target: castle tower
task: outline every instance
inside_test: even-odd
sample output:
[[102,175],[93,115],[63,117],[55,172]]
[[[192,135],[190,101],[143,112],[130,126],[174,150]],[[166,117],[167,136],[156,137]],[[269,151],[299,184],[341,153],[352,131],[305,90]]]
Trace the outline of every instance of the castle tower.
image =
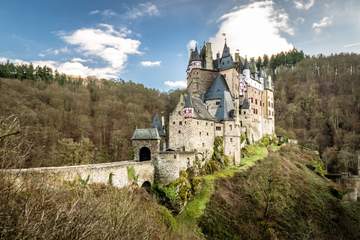
[[201,51],[200,56],[202,59],[203,66],[201,66],[205,69],[213,70],[214,68],[213,64],[212,51],[211,44],[210,42],[206,42],[203,47]]
[[244,65],[243,74],[244,74],[246,78],[250,78],[250,69],[249,64],[247,59],[246,57]]
[[189,62],[187,70],[187,74],[189,74],[190,73],[192,69],[197,68],[201,68],[202,66],[202,62],[196,45],[194,50],[191,50]]

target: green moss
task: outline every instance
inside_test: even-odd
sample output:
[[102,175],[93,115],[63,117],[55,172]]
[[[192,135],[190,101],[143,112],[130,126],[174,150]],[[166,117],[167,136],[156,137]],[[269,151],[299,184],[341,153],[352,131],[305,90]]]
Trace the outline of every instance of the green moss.
[[127,170],[128,180],[133,182],[136,183],[137,183],[138,179],[138,175],[136,175],[136,172],[134,166],[127,166]]
[[198,177],[202,183],[200,192],[194,196],[192,200],[188,202],[184,209],[177,217],[179,224],[186,225],[193,229],[197,232],[201,232],[197,225],[198,221],[203,214],[210,199],[214,192],[215,187],[214,186],[216,180],[223,178],[232,177],[236,173],[245,171],[255,164],[259,160],[266,157],[268,152],[266,147],[255,145],[257,146],[249,146],[249,156],[241,160],[241,166],[230,166],[216,172],[203,176]]

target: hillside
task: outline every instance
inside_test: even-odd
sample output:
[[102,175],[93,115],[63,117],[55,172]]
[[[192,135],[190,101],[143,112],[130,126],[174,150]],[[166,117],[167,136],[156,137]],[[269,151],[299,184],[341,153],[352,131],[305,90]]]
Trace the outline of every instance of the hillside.
[[[132,159],[131,144],[130,139],[135,128],[149,127],[154,113],[167,115],[177,98],[177,93],[168,94],[162,93],[157,90],[145,88],[143,85],[130,82],[96,81],[90,81],[85,84],[79,80],[74,81],[58,79],[10,79],[0,78],[0,104],[1,120],[13,115],[17,118],[22,141],[31,149],[22,167],[31,167],[69,165],[84,163],[95,163],[127,160]],[[14,160],[9,158],[4,161],[10,163]]]
[[238,173],[232,178],[220,179],[216,182],[215,191],[210,200],[200,221],[200,226],[207,239],[360,239],[360,203],[350,203],[341,201],[341,192],[336,185],[322,176],[323,170],[318,157],[311,152],[292,146],[285,146],[278,152],[271,153],[268,158],[256,165],[247,172]]
[[356,174],[355,165],[357,158],[357,153],[360,149],[360,55],[354,54],[340,54],[338,55],[309,57],[291,67],[278,67],[274,78],[275,88],[275,97],[277,134],[286,135],[297,138],[301,144],[318,151],[327,164],[328,171],[333,172],[351,171]]

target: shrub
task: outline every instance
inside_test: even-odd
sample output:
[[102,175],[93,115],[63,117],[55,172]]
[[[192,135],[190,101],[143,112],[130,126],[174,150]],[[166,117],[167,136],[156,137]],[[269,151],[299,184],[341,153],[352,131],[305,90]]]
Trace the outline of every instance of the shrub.
[[118,189],[101,185],[89,185],[85,188],[74,186],[62,186],[61,188],[47,189],[34,181],[26,183],[19,189],[12,183],[5,181],[3,177],[0,186],[0,239],[7,239],[89,239],[166,239],[171,231],[164,221],[163,214],[154,201],[149,198],[146,192],[141,189],[134,192],[124,189]]

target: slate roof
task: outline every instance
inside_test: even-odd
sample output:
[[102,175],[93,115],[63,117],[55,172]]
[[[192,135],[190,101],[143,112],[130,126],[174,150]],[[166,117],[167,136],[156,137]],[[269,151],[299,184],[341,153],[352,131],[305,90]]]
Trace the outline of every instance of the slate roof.
[[208,111],[205,104],[204,103],[201,98],[192,96],[190,93],[186,93],[188,94],[184,94],[183,97],[182,101],[184,102],[184,107],[187,108],[192,108],[194,109],[194,113],[193,117],[197,119],[211,120],[215,120]]
[[220,104],[215,114],[215,118],[220,121],[223,120],[227,120],[232,119],[232,116],[230,116],[230,112],[235,109],[233,101],[230,92],[229,88],[223,75],[219,74],[215,79],[212,84],[208,90],[205,94],[204,99],[204,101],[210,100],[214,100],[216,99],[220,101]]
[[205,104],[203,103],[202,99],[201,99],[197,97],[192,97],[192,102],[195,113],[196,114],[196,118],[200,119],[211,120],[215,120],[211,114],[208,111]]
[[152,124],[152,128],[156,128],[157,129],[160,136],[165,136],[165,132],[163,126],[162,127],[162,122],[158,114],[154,114],[156,115],[153,118]]
[[233,101],[229,91],[223,91],[223,95],[221,100],[219,108],[218,108],[216,113],[215,116],[217,120],[229,120],[233,119],[233,116],[231,116],[231,111],[233,111],[235,109]]
[[229,88],[223,75],[219,74],[215,79],[210,87],[205,94],[204,98],[205,100],[222,99],[223,97],[223,92],[225,91],[229,91]]
[[146,128],[144,129],[135,129],[135,130],[131,139],[134,140],[159,140],[161,139],[158,132],[157,128]]

